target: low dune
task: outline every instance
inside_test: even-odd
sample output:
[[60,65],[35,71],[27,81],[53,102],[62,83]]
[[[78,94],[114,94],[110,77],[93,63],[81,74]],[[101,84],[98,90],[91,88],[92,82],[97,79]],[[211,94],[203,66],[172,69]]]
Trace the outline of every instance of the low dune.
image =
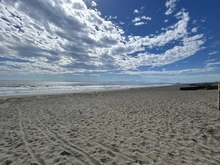
[[210,164],[215,165],[220,165],[220,112],[217,108],[217,90],[180,91],[178,86],[171,86],[169,87],[160,87],[115,91],[71,94],[21,97],[9,98],[0,102],[0,164],[11,165],[101,165],[136,165],[155,164],[159,165],[166,164],[168,165],[173,164],[205,165]]

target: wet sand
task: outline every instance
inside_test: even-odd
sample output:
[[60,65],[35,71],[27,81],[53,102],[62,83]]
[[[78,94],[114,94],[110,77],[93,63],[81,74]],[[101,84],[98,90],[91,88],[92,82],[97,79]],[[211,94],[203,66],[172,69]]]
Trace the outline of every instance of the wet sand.
[[16,97],[0,101],[0,164],[23,165],[65,165],[99,165],[103,164],[110,165],[120,165],[165,164],[186,164],[195,165],[202,164],[206,165],[209,164],[216,165],[220,164],[220,112],[217,108],[217,90],[180,91],[178,86],[170,87],[158,87],[139,89],[133,89],[117,91],[99,92],[42,96]]

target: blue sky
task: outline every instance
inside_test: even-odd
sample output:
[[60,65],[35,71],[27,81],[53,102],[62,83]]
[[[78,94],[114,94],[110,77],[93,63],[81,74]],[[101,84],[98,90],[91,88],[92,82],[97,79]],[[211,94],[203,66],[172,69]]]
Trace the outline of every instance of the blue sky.
[[33,1],[27,0],[0,0],[0,79],[42,80],[63,81],[134,81],[157,82],[197,82],[220,81],[220,20],[219,0],[117,0],[106,1],[102,0],[37,0]]

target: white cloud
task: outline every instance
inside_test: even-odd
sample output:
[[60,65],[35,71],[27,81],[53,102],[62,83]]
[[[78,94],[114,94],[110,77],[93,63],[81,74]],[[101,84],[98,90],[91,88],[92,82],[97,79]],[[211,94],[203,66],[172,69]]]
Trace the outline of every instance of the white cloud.
[[174,40],[178,40],[182,38],[187,38],[187,33],[188,35],[187,28],[188,22],[190,18],[189,19],[188,13],[183,13],[182,15],[182,19],[180,20],[175,24],[166,28],[164,28],[165,32],[157,35],[157,36],[151,38],[147,36],[141,39],[144,45],[152,47],[157,46],[163,46]]
[[123,71],[120,73],[119,74],[137,75],[143,75],[141,76],[146,75],[176,75],[187,74],[202,73],[206,73],[216,70],[212,67],[207,67],[209,68],[194,68],[190,69],[176,70],[170,70],[162,69],[162,71]]
[[211,67],[207,67],[209,68],[194,68],[190,69],[176,70],[170,70],[162,69],[162,71],[124,71],[118,74],[138,75],[165,75],[163,76],[168,75],[176,75],[187,74],[202,73],[206,73],[214,71],[215,69]]
[[192,24],[196,24],[197,22],[197,20],[193,20]]
[[134,10],[134,14],[138,14],[142,13],[145,9],[145,7],[143,6],[139,9],[141,10],[136,9]]
[[117,16],[109,16],[108,20],[115,19],[117,19]]
[[91,6],[96,7],[97,6],[96,2],[92,1],[91,4]]
[[142,22],[137,22],[133,24],[136,26],[140,26],[148,23]]
[[191,32],[194,33],[196,33],[198,29],[199,28],[192,28]]
[[210,52],[209,55],[213,55],[219,53],[216,51],[212,51],[214,52]]
[[212,43],[212,47],[219,47],[220,45],[220,40],[218,40]]
[[184,8],[182,9],[174,15],[177,19],[181,19],[184,12],[185,14],[186,12]]
[[[136,69],[141,66],[162,66],[173,63],[180,60],[195,54],[201,49],[205,41],[203,34],[189,35],[188,28],[188,23],[190,19],[189,14],[184,11],[178,12],[178,21],[172,25],[164,28],[165,32],[145,36],[125,35],[125,31],[115,23],[102,17],[101,13],[96,9],[89,9],[82,0],[77,0],[71,1],[67,0],[59,1],[55,6],[54,1],[18,1],[15,3],[5,0],[1,0],[0,7],[0,17],[5,19],[0,19],[1,28],[0,29],[0,37],[1,41],[0,50],[0,55],[9,60],[1,62],[0,72],[10,70],[20,74],[25,73],[43,73],[48,74],[75,73],[99,71],[116,70]],[[146,50],[163,47],[171,42],[176,42],[176,45],[159,54],[150,53]],[[143,16],[135,23],[144,24],[144,20],[150,21],[151,17]],[[135,53],[135,56],[130,55]]]
[[135,23],[141,21],[146,20],[150,21],[148,20],[152,20],[152,18],[151,17],[143,16],[141,17],[137,17],[131,21],[133,22],[131,23]]
[[141,12],[139,10],[135,9],[134,12],[134,14],[139,14]]
[[167,15],[168,15],[172,14],[175,9],[176,5],[175,3],[179,0],[168,0],[165,4],[165,5],[167,9],[168,10],[164,13]]
[[166,23],[167,21],[168,23],[168,19],[167,19],[163,21]]
[[[202,39],[203,35],[195,35],[197,36],[189,37],[190,38],[185,37],[182,39],[183,45],[184,46],[176,46],[173,48],[169,50],[167,50],[163,53],[159,54],[151,54],[146,52],[144,53],[138,53],[137,57],[130,57],[128,55],[126,61],[121,60],[123,61],[118,60],[119,63],[123,63],[123,68],[130,69],[134,69],[138,67],[139,66],[163,66],[167,64],[173,63],[180,60],[190,56],[194,54],[198,51],[200,50],[200,46],[205,42]],[[155,38],[149,39],[146,43],[146,39],[142,39],[135,41],[143,44],[141,45],[149,45],[153,44],[160,45],[165,45],[167,41],[166,35],[162,35]],[[172,40],[174,38],[168,38],[168,40]]]
[[220,62],[209,62],[206,64],[206,68],[207,67],[213,66],[220,65]]
[[132,20],[133,23],[141,21],[141,18],[140,17],[136,17],[136,18]]
[[217,60],[215,59],[209,59],[211,60],[207,60],[206,63],[212,62]]
[[152,18],[151,17],[143,16],[142,15],[141,19],[146,20],[152,20]]
[[200,19],[200,21],[204,23],[206,20],[204,19]]

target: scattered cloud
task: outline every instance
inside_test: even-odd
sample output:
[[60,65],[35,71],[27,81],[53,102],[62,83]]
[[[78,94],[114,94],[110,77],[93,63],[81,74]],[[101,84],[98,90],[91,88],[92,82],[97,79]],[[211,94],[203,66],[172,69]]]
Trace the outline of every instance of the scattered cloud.
[[205,73],[210,72],[216,70],[212,67],[209,67],[205,68],[194,68],[190,69],[176,70],[168,70],[164,69],[161,71],[124,71],[118,74],[138,75],[175,75],[188,74],[201,73]]
[[[6,0],[1,0],[0,7],[0,12],[1,16],[0,23],[0,37],[1,41],[0,50],[0,56],[12,59],[20,59],[18,60],[5,60],[0,62],[0,73],[10,71],[16,73],[24,74],[29,73],[54,74],[69,73],[77,73],[88,72],[129,70],[136,69],[141,66],[162,66],[173,63],[195,54],[202,49],[205,42],[204,34],[191,35],[188,26],[190,18],[189,13],[183,10],[179,12],[176,16],[178,20],[172,25],[165,28],[163,32],[159,32],[153,35],[140,36],[130,35],[125,35],[125,31],[117,24],[112,21],[115,17],[109,19],[103,18],[101,14],[98,10],[89,8],[82,0],[76,0],[72,1],[66,0],[60,1],[56,5],[51,1],[16,1],[16,3]],[[156,49],[167,45],[171,42],[179,43],[163,52],[157,53],[151,53],[148,50]],[[144,16],[133,22],[136,26],[147,23],[143,21],[148,21],[152,18]],[[175,1],[171,0],[166,3],[170,15],[175,8]],[[138,9],[135,13],[139,13]]]
[[152,18],[150,17],[142,16],[141,19],[146,20],[152,20]]
[[91,4],[91,6],[96,7],[97,6],[96,2],[92,1]]
[[209,59],[211,60],[207,60],[206,63],[212,62],[217,60],[215,59]]
[[151,17],[143,16],[141,17],[137,17],[132,20],[132,23],[136,24],[144,21],[145,20],[150,21],[148,20],[152,20],[152,18]]
[[220,40],[218,40],[212,43],[213,48],[214,47],[219,47],[220,45]]
[[213,55],[219,53],[216,51],[212,52],[210,52],[209,55]]
[[134,10],[134,14],[138,14],[142,13],[145,9],[145,7],[143,6],[139,9],[141,10],[136,9]]
[[181,19],[182,18],[182,14],[187,12],[185,10],[184,8],[182,9],[180,9],[182,10],[178,12],[174,15],[176,18],[177,19]]
[[[206,67],[215,67],[215,69],[217,65],[220,65],[220,62],[218,61],[215,60],[217,59],[210,59],[204,62]],[[219,68],[220,68],[220,67],[219,66]]]
[[192,24],[196,24],[197,22],[197,20],[193,20]]
[[141,18],[140,17],[136,17],[136,18],[132,20],[133,23],[141,21]]
[[140,26],[148,23],[142,22],[137,22],[133,24],[135,25],[133,26]]
[[106,15],[107,20],[113,20],[117,19],[117,16],[109,16],[107,17]]
[[167,15],[168,15],[172,14],[176,7],[176,2],[179,0],[168,0],[165,4],[165,5],[167,9],[168,10],[164,13]]
[[206,65],[206,67],[217,66],[215,65],[220,65],[220,62],[208,62]]
[[134,14],[139,14],[141,12],[139,10],[135,9],[134,12]]
[[199,19],[201,20],[199,21],[204,23],[206,20],[204,19]]
[[191,32],[194,33],[196,33],[198,29],[199,28],[192,28]]
[[167,19],[163,21],[165,22],[166,23],[170,20]]

